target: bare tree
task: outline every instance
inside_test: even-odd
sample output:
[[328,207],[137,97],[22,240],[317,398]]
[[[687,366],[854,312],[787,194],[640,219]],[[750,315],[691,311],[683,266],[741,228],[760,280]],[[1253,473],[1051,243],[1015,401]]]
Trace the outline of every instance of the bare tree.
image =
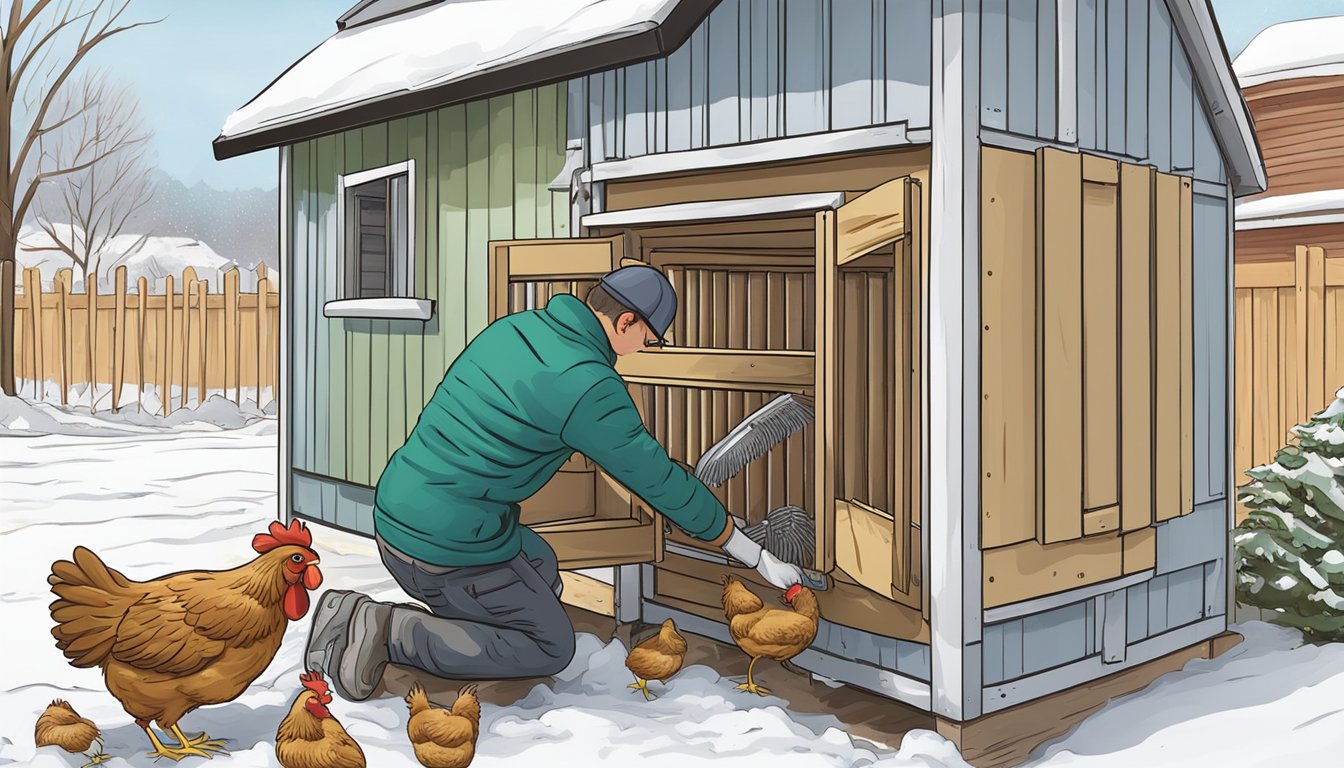
[[77,118],[59,131],[39,138],[39,172],[68,168],[82,169],[55,177],[50,183],[56,193],[36,196],[36,221],[52,242],[52,246],[23,246],[28,250],[64,252],[81,270],[86,284],[98,278],[100,262],[105,255],[127,257],[142,249],[150,234],[145,233],[113,254],[109,252],[130,218],[152,200],[153,190],[146,153],[151,133],[143,127],[139,117],[139,105],[129,86],[113,84],[104,73],[83,78],[62,96],[61,113],[79,114]]
[[0,28],[0,227],[0,317],[0,391],[12,396],[15,392],[13,335],[16,258],[19,231],[28,214],[38,189],[44,182],[85,169],[78,166],[37,170],[40,140],[76,120],[79,115],[62,109],[58,102],[80,64],[94,48],[116,35],[145,24],[122,22],[131,0],[10,0],[8,17]]

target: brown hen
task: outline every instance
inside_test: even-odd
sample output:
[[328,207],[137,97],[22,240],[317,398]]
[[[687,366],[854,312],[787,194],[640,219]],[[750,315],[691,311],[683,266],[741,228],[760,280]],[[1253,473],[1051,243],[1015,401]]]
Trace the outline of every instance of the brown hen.
[[[102,740],[99,730],[93,722],[80,716],[67,701],[56,699],[50,704],[37,721],[35,728],[35,743],[37,747],[56,746],[70,753],[82,753],[91,760],[83,768],[97,765],[109,759],[102,751]],[[99,751],[93,755],[87,755],[88,751],[96,741],[99,745]]]
[[816,596],[810,589],[796,584],[784,593],[781,602],[792,607],[786,609],[766,608],[762,600],[731,576],[726,576],[722,602],[729,625],[730,634],[736,644],[751,657],[746,681],[738,689],[764,696],[771,692],[755,684],[753,677],[754,666],[762,657],[784,662],[798,655],[812,643],[816,636],[820,614]]
[[639,644],[629,652],[625,663],[627,667],[635,676],[637,682],[627,686],[643,693],[646,700],[654,698],[647,688],[647,681],[656,679],[664,684],[681,669],[687,649],[687,644],[683,636],[679,634],[672,619],[666,619],[657,633]]
[[333,700],[327,684],[320,673],[303,673],[300,678],[305,690],[294,701],[287,716],[280,724],[276,734],[275,747],[276,757],[282,768],[366,768],[366,760],[361,748],[349,735],[327,707]]
[[[109,691],[145,732],[155,750],[150,755],[178,760],[190,755],[205,757],[224,752],[223,743],[204,734],[188,739],[177,722],[196,707],[233,701],[261,674],[277,653],[288,622],[302,618],[309,606],[307,591],[318,587],[322,579],[310,532],[296,520],[288,528],[275,521],[266,534],[255,535],[252,544],[259,557],[232,570],[183,572],[144,582],[133,581],[107,566],[89,549],[76,546],[72,561],[55,561],[48,580],[57,599],[50,606],[54,638],[73,667],[101,667]],[[152,720],[178,740],[176,745],[166,746],[149,726]]]
[[450,711],[431,705],[423,687],[416,683],[405,698],[410,714],[407,731],[417,759],[427,768],[465,768],[474,760],[475,746],[479,734],[480,706],[475,684],[468,685],[462,688]]

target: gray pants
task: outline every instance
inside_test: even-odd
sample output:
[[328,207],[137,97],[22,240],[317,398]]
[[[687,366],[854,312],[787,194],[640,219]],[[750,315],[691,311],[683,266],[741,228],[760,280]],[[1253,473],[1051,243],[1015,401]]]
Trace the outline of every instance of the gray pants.
[[524,529],[524,550],[508,562],[493,565],[447,568],[417,561],[377,540],[382,559],[392,576],[407,593],[427,605],[429,612],[399,603],[393,608],[388,641],[389,659],[392,663],[416,668],[437,677],[463,680],[522,678],[554,675],[568,665],[576,651],[573,627],[559,599],[561,585],[556,556],[549,546],[529,529]]

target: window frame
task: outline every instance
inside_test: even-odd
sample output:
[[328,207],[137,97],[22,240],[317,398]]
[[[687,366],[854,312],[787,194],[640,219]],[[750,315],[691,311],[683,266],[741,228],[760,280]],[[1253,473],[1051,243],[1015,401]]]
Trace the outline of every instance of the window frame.
[[[409,159],[401,162],[344,174],[337,174],[337,226],[338,232],[336,256],[336,281],[334,301],[383,301],[389,299],[425,299],[415,294],[416,254],[415,159]],[[406,174],[406,247],[404,260],[398,260],[390,250],[387,257],[391,273],[389,280],[391,287],[389,295],[382,297],[346,296],[346,275],[352,247],[352,237],[347,228],[348,218],[348,190],[375,181],[388,179]],[[393,209],[389,195],[386,220],[391,224]]]

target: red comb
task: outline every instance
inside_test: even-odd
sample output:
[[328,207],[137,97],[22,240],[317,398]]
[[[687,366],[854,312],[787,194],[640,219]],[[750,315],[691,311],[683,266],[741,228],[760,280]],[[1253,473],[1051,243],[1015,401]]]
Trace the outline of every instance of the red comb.
[[795,584],[789,588],[785,594],[785,599],[790,602],[801,592],[802,588],[801,584]]
[[311,532],[297,519],[291,521],[288,528],[275,521],[270,524],[268,533],[255,535],[252,544],[253,549],[259,553],[264,553],[284,545],[295,545],[307,547],[311,547],[312,541]]
[[329,689],[320,672],[308,672],[300,675],[300,680],[304,687],[319,693],[324,693]]

